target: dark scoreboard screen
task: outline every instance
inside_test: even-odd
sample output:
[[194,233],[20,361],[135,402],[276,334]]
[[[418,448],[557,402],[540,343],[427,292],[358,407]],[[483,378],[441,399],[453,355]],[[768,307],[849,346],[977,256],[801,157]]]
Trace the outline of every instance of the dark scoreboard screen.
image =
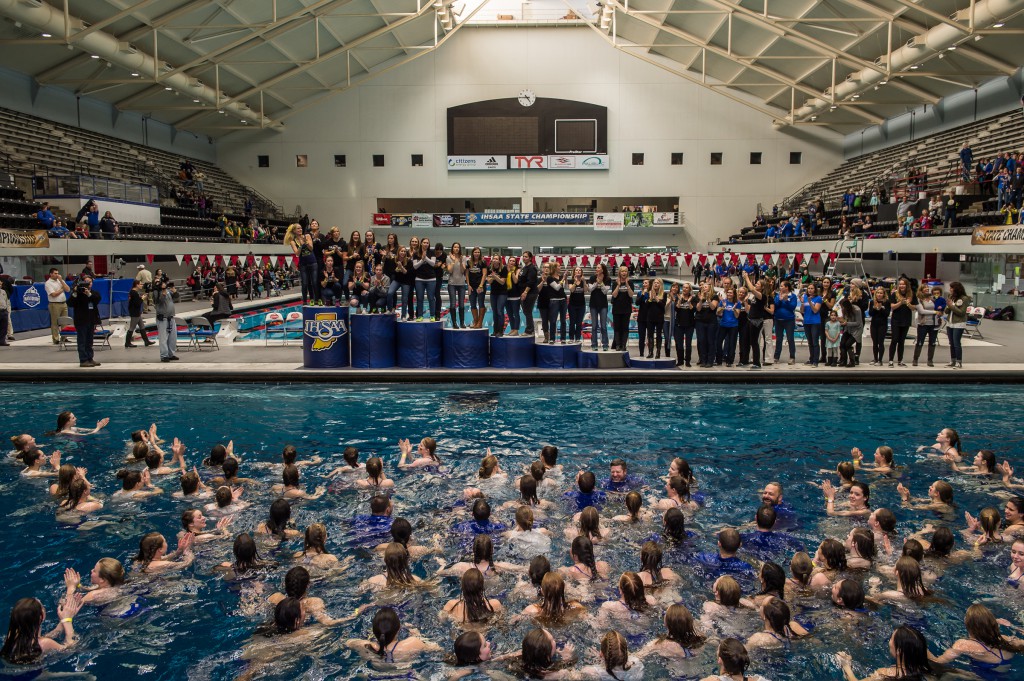
[[449,156],[481,156],[552,155],[570,153],[607,154],[607,108],[589,103],[557,99],[539,98],[530,106],[523,106],[515,97],[477,102],[451,107],[447,111],[447,151]]

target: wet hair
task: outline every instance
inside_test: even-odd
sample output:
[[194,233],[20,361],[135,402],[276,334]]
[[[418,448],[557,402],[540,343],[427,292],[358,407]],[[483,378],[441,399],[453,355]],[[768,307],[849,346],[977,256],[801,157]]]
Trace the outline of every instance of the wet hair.
[[348,465],[352,468],[358,468],[358,449],[353,446],[348,446],[343,451],[343,458],[347,465]]
[[724,552],[730,553],[734,553],[740,548],[742,540],[737,530],[730,528],[725,528],[718,533],[718,542]]
[[980,450],[978,453],[981,457],[990,475],[995,473],[996,469],[996,460],[995,453],[990,450]]
[[662,551],[658,544],[652,541],[647,541],[642,545],[640,553],[641,571],[648,572],[651,576],[652,582],[655,586],[663,581],[661,564],[663,556]]
[[920,541],[909,537],[904,543],[902,548],[901,557],[909,557],[920,562],[924,556],[924,548]]
[[705,642],[706,638],[697,633],[694,618],[686,606],[680,603],[676,603],[669,606],[665,613],[664,620],[666,631],[666,635],[659,637],[658,642],[665,641],[672,641],[684,647],[699,645]]
[[474,503],[472,509],[472,514],[475,521],[479,522],[483,522],[489,519],[491,512],[490,506],[484,499],[477,499]]
[[544,477],[546,470],[545,465],[540,461],[534,461],[530,467],[530,475],[534,478],[536,482],[540,482]]
[[304,536],[304,542],[303,555],[306,555],[311,549],[315,550],[317,554],[327,554],[328,552],[325,546],[327,538],[327,529],[325,525],[321,523],[313,523],[307,527]]
[[543,629],[535,628],[527,633],[523,639],[521,651],[521,658],[524,674],[530,678],[543,678],[546,671],[552,666],[552,647],[549,641],[547,632]]
[[411,584],[415,581],[409,567],[409,555],[405,546],[396,542],[391,542],[386,548],[384,553],[385,573],[387,583],[389,586],[394,584],[405,585]]
[[482,533],[475,536],[473,544],[473,559],[474,563],[479,563],[486,560],[489,564],[493,562],[493,541],[489,535]]
[[497,457],[493,455],[487,455],[482,459],[477,476],[482,479],[487,479],[491,477],[498,468],[499,465]]
[[762,606],[763,617],[768,625],[775,633],[780,634],[788,638],[795,636],[790,626],[791,618],[791,612],[789,607],[783,599],[775,597],[771,597]]
[[541,449],[540,456],[545,466],[549,466],[552,467],[556,465],[559,452],[557,446],[551,445],[546,445]]
[[947,482],[940,480],[935,482],[936,490],[940,501],[947,504],[951,503],[953,499],[953,487]]
[[69,485],[66,498],[61,505],[66,508],[73,509],[80,503],[86,499],[82,498],[87,495],[88,485],[85,479],[80,477],[75,477]]
[[197,473],[193,471],[189,471],[182,474],[179,479],[180,484],[183,494],[187,496],[188,495],[195,494],[198,490],[200,479]]
[[771,504],[764,504],[758,508],[755,516],[756,524],[759,529],[770,530],[774,527],[777,519],[777,513]]
[[[24,452],[29,443],[30,435],[25,434],[15,436],[11,436],[10,440],[17,451],[20,453]],[[21,456],[16,458],[22,458]]]
[[627,642],[623,635],[617,631],[608,631],[602,638],[600,646],[601,655],[604,661],[607,674],[617,681],[619,681],[619,677],[615,674],[614,669],[620,667],[624,670],[629,670],[633,664],[629,662],[629,654]]
[[737,674],[745,676],[745,672],[750,663],[748,652],[742,642],[734,638],[726,638],[720,642],[717,653],[718,658],[721,662],[722,671],[726,674],[733,675]]
[[852,543],[860,557],[865,559],[872,560],[876,557],[877,552],[873,533],[869,529],[862,527],[858,527],[853,530],[852,535]]
[[684,542],[686,538],[685,525],[685,517],[682,511],[677,508],[670,508],[665,513],[663,519],[664,529],[666,537],[678,543]]
[[209,457],[204,460],[204,465],[211,466],[221,466],[227,457],[227,450],[225,446],[217,443],[211,450]]
[[390,498],[385,495],[378,494],[370,499],[370,509],[372,514],[377,515],[385,513],[390,505]]
[[120,561],[110,557],[106,557],[99,560],[97,564],[97,571],[100,577],[103,579],[112,587],[121,586],[125,581],[125,573],[124,568]]
[[302,616],[302,607],[301,600],[297,598],[286,597],[277,604],[274,611],[274,622],[278,631],[284,633],[288,633],[296,631],[301,624],[300,620]]
[[133,444],[131,452],[133,459],[137,461],[146,459],[149,454],[151,449],[148,443],[144,441],[140,441]]
[[925,674],[931,674],[932,668],[929,661],[927,643],[923,635],[915,629],[907,625],[903,625],[894,630],[892,642],[895,653],[896,668],[899,679],[924,678]]
[[[530,562],[528,569],[528,574],[531,583],[539,589],[541,585],[544,576],[551,572],[551,566],[549,561],[545,555],[536,555]],[[478,535],[478,537],[486,536],[488,535]]]
[[532,530],[534,521],[533,513],[529,506],[520,506],[517,510],[515,516],[516,525],[520,530],[528,531]]
[[874,511],[874,517],[880,528],[884,533],[890,533],[894,532],[896,524],[896,518],[892,511],[885,508],[879,508]]
[[36,448],[25,452],[21,458],[26,466],[31,467],[35,465],[37,461],[44,459],[44,454],[40,449]]
[[196,515],[201,512],[197,509],[191,508],[184,511],[181,516],[181,525],[186,532],[190,532],[189,527],[194,521]]
[[379,610],[375,615],[372,622],[372,631],[377,643],[377,648],[372,648],[381,658],[385,657],[387,648],[397,637],[401,629],[401,623],[397,613],[393,608],[385,607]]
[[140,442],[143,438],[143,433],[146,431],[139,429],[141,430],[136,430],[131,432],[130,437],[130,441],[134,443]]
[[819,549],[825,561],[827,570],[847,570],[847,561],[845,548],[841,542],[831,538],[826,538],[820,545]]
[[292,464],[288,464],[284,466],[282,474],[282,480],[285,487],[297,487],[299,483],[299,472],[298,467]]
[[578,561],[589,568],[591,572],[590,579],[593,581],[598,577],[596,561],[594,555],[592,542],[588,537],[580,535],[573,539],[571,546],[571,554],[575,556]]
[[301,599],[306,595],[311,578],[310,574],[306,568],[302,566],[297,566],[290,569],[286,574],[284,580],[284,586],[285,594],[289,597]]
[[723,576],[717,580],[717,585],[716,594],[721,605],[729,607],[735,607],[739,605],[742,592],[739,584],[732,576]]
[[594,474],[588,470],[579,475],[578,484],[579,491],[583,493],[592,493],[596,485],[596,479]]
[[618,585],[622,599],[630,610],[637,611],[644,611],[648,606],[646,599],[644,586],[642,581],[638,574],[628,570],[621,575]]
[[801,551],[796,553],[791,560],[790,565],[791,572],[794,579],[804,586],[808,586],[813,573],[814,566],[811,557],[805,552]]
[[236,538],[233,545],[233,554],[235,559],[234,566],[234,570],[236,574],[241,574],[252,568],[257,567],[260,563],[260,558],[258,554],[256,543],[248,533],[241,533]]
[[944,428],[944,431],[948,432],[949,446],[955,448],[959,452],[963,452],[964,450],[961,438],[956,430],[952,428]]
[[163,456],[158,451],[151,449],[145,455],[145,461],[147,468],[151,471],[157,471],[159,468],[163,460]]
[[780,598],[784,598],[784,593],[786,580],[785,573],[782,567],[773,562],[765,562],[762,566],[760,572],[760,578],[762,585],[762,589],[759,595],[775,595]]
[[594,538],[601,539],[602,535],[600,528],[600,516],[596,508],[592,506],[587,506],[581,513],[579,523],[579,535],[589,537],[592,541]]
[[160,549],[166,543],[164,538],[159,532],[150,532],[143,537],[140,541],[140,545],[139,552],[135,559],[137,562],[141,563],[143,572],[146,570]]
[[57,419],[57,425],[56,429],[58,433],[63,431],[65,427],[69,424],[73,415],[72,411],[64,411],[59,413]]
[[855,488],[860,490],[863,493],[865,506],[870,508],[870,490],[869,486],[865,483],[858,481],[854,481],[851,485],[851,489]]
[[1014,506],[1018,513],[1024,514],[1024,497],[1019,496],[1015,496],[1007,500],[1006,504],[1011,504]]
[[884,445],[877,448],[877,452],[881,455],[886,464],[891,466],[893,462],[894,458],[894,453],[892,448],[888,446]]
[[77,475],[77,470],[74,465],[65,463],[58,468],[56,496],[61,497],[67,496],[70,485]]
[[436,454],[437,443],[435,439],[431,437],[426,437],[422,439],[421,443],[427,450],[429,458],[440,464],[440,460]]
[[8,631],[3,646],[0,650],[0,657],[13,664],[29,664],[43,655],[38,640],[39,631],[44,618],[43,606],[36,598],[22,598],[16,602],[11,611]]
[[542,578],[540,584],[540,602],[541,616],[548,620],[560,620],[568,606],[565,595],[565,584],[563,576],[557,572],[549,571]]
[[907,597],[913,599],[924,598],[932,593],[924,586],[919,562],[911,558],[904,556],[897,560],[895,567],[895,571],[902,593]]
[[927,552],[930,556],[945,557],[949,556],[953,549],[955,544],[955,536],[950,528],[944,526],[936,529],[932,536],[931,544]]
[[464,606],[463,622],[485,622],[494,611],[484,593],[484,580],[483,575],[477,568],[473,567],[463,573],[461,580],[462,601]]
[[620,467],[624,469],[624,470],[628,470],[628,465],[625,460],[620,458],[616,458],[611,461],[608,468],[615,467]]
[[1024,645],[1012,643],[1003,637],[999,628],[999,624],[990,609],[984,605],[976,603],[966,609],[964,622],[968,633],[971,638],[988,647],[1000,650],[1008,650],[1019,652],[1024,649]]
[[683,478],[688,484],[692,486],[695,480],[692,471],[688,462],[685,458],[677,457],[673,459],[672,463],[675,467],[677,471],[677,475]]
[[838,581],[838,604],[845,609],[858,610],[864,607],[865,595],[863,587],[860,581],[848,578]]
[[297,458],[298,453],[296,447],[290,444],[285,446],[282,452],[282,459],[285,464],[293,464]]
[[668,483],[668,487],[677,494],[680,499],[687,501],[690,499],[690,493],[689,484],[680,476],[670,476]]
[[400,517],[394,519],[390,527],[390,531],[393,541],[401,544],[407,547],[412,535],[412,527],[410,522],[404,518]]
[[365,464],[365,469],[368,479],[373,485],[378,486],[380,485],[384,478],[383,473],[383,461],[378,457],[370,457]]
[[272,503],[269,509],[269,514],[264,523],[266,528],[269,533],[284,538],[286,529],[291,517],[291,506],[287,499],[279,498]]
[[122,481],[122,489],[129,492],[142,482],[142,476],[139,471],[133,470],[122,469],[117,472],[116,477]]
[[522,500],[527,503],[535,505],[540,503],[537,493],[537,481],[533,476],[528,474],[521,477],[519,481],[519,488]]
[[475,665],[481,662],[480,653],[484,640],[480,633],[473,631],[468,631],[461,634],[454,640],[455,666],[461,666]]
[[643,496],[638,492],[632,491],[626,494],[624,501],[631,522],[639,522],[639,514],[643,504]]
[[229,480],[237,476],[239,468],[239,461],[233,457],[228,457],[222,465],[225,480]]
[[1002,518],[998,509],[991,507],[985,507],[979,514],[978,521],[988,541],[993,542],[1002,542],[1001,532],[999,532]]
[[215,499],[218,508],[224,508],[231,504],[233,500],[233,496],[231,488],[227,486],[219,486],[215,492]]
[[853,480],[855,469],[853,463],[850,461],[841,461],[837,467],[837,472],[843,480]]

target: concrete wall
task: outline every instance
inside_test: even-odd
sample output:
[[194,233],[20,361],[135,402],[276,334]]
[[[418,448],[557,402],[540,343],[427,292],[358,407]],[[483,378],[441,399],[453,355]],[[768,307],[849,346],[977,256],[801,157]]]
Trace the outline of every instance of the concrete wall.
[[[764,115],[611,48],[588,28],[465,28],[436,51],[287,119],[285,132],[236,132],[218,143],[218,160],[227,172],[291,210],[297,204],[322,223],[355,227],[368,225],[378,197],[431,197],[456,199],[495,196],[520,196],[524,210],[530,210],[534,197],[677,196],[688,225],[678,241],[668,242],[684,248],[704,247],[712,238],[729,236],[751,221],[758,201],[768,205],[839,164],[841,137],[823,130],[776,131]],[[611,170],[604,172],[448,172],[446,164],[446,108],[469,102],[514,96],[527,87],[539,97],[558,97],[608,106]],[[709,166],[710,152],[724,152],[724,165]],[[334,168],[333,154],[346,154],[347,168]],[[385,154],[385,168],[372,168],[372,154]],[[633,152],[646,153],[644,166],[630,165]],[[749,165],[751,151],[763,152],[763,165]],[[802,165],[789,165],[790,151],[803,152]],[[684,165],[670,165],[671,152],[684,152]],[[411,167],[410,154],[424,154],[424,167]],[[270,168],[257,168],[257,154],[270,156]],[[296,168],[296,154],[308,154],[309,167]]]
[[40,86],[29,76],[0,67],[0,90],[3,94],[2,107],[132,142],[210,162],[216,162],[216,147],[207,137],[189,132],[181,132],[168,125],[132,112],[121,112],[106,102],[86,97],[77,98],[74,92],[63,88]]

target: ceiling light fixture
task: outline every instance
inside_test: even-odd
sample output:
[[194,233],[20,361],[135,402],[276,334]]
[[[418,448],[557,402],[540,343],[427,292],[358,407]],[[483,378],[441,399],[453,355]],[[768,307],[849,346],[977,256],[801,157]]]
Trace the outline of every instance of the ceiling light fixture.
[[920,67],[919,66],[915,64],[916,65],[912,65],[908,68],[911,70],[916,70]]
[[168,86],[164,88],[167,91],[171,91],[172,89],[172,87]]
[[95,55],[90,55],[92,59],[98,59],[100,58],[99,55],[97,55],[93,54]]
[[879,85],[885,85],[889,82],[888,81],[887,79],[883,79],[883,80],[879,82]]
[[947,48],[948,51],[954,51],[958,48],[957,47],[956,45],[952,45]]
[[41,37],[45,38],[49,38],[53,36],[52,35],[48,33],[43,33],[42,32]]
[[992,25],[992,28],[1001,28],[1005,25],[1002,23],[996,23]]
[[133,77],[139,77],[139,73],[137,72],[132,72],[131,75]]

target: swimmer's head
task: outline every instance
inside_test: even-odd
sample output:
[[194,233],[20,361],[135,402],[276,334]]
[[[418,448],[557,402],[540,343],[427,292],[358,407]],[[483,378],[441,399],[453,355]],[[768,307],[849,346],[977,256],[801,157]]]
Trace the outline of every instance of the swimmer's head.
[[305,597],[311,578],[310,574],[306,568],[302,566],[297,566],[292,568],[285,574],[284,585],[285,592],[288,597],[300,599]]
[[890,652],[903,674],[908,678],[930,676],[932,671],[927,643],[923,635],[915,629],[906,625],[902,625],[895,630],[890,640]]
[[837,472],[841,480],[846,483],[854,481],[853,480],[855,472],[855,467],[851,461],[842,461],[837,466]]
[[279,602],[275,608],[274,615],[274,621],[277,628],[280,632],[287,633],[293,632],[297,630],[301,627],[304,616],[302,601],[297,598],[286,597]]
[[476,522],[488,522],[491,512],[490,506],[485,499],[478,499],[473,503],[472,513],[473,517]]
[[225,446],[220,444],[217,444],[212,448],[209,456],[204,463],[209,466],[221,466],[226,458],[227,456],[227,450]]
[[343,458],[347,465],[353,468],[358,468],[358,448],[351,446],[347,446],[343,452]]
[[[545,555],[536,555],[530,562],[528,569],[528,573],[531,583],[535,586],[539,588],[541,584],[543,577],[551,571],[551,566],[549,561]],[[480,536],[487,536],[485,535],[477,535]]]
[[491,645],[480,633],[473,631],[463,632],[454,642],[455,666],[465,666],[474,665],[491,660]]
[[739,584],[732,576],[722,576],[717,579],[713,586],[713,588],[716,598],[721,605],[729,607],[735,607],[739,605],[742,592]]
[[936,529],[932,536],[931,545],[928,551],[929,554],[941,557],[949,556],[955,545],[955,536],[950,528],[944,526]]
[[615,458],[610,464],[609,473],[611,482],[620,483],[626,480],[628,467],[626,462],[620,458]]
[[793,578],[801,584],[805,586],[809,585],[810,579],[812,575],[814,567],[811,557],[805,552],[797,552],[791,560],[790,567]]
[[231,488],[227,486],[219,486],[215,493],[215,498],[218,508],[223,508],[231,504],[233,500],[233,496]]
[[774,527],[777,517],[774,507],[770,504],[765,503],[757,509],[755,518],[757,527],[762,530],[770,530]]
[[634,491],[630,491],[625,497],[624,502],[631,521],[635,522],[639,520],[639,514],[643,504],[643,499],[641,493]]
[[109,557],[100,559],[95,565],[90,574],[90,579],[93,585],[98,586],[102,588],[119,586],[125,582],[125,572],[122,564],[117,560]]
[[236,573],[240,574],[256,566],[259,562],[259,557],[256,544],[252,537],[247,533],[241,533],[236,538],[233,545],[233,554],[235,559],[234,568]]
[[25,664],[35,661],[43,655],[38,642],[39,632],[45,616],[45,612],[41,602],[35,598],[24,598],[17,601],[11,611],[9,627],[3,647],[0,651],[0,657],[13,664]]
[[519,481],[519,487],[522,501],[531,504],[540,504],[537,494],[537,480],[531,475],[523,475]]
[[299,483],[299,471],[298,467],[292,464],[288,464],[284,466],[282,474],[282,481],[285,487],[297,487]]
[[667,510],[663,517],[664,532],[667,537],[677,542],[682,542],[686,539],[685,522],[685,517],[683,513],[679,508],[674,507]]
[[379,609],[373,618],[372,627],[373,634],[377,642],[377,648],[375,651],[381,658],[385,657],[388,646],[392,644],[397,637],[401,629],[401,623],[397,612],[393,609],[389,607]]
[[528,531],[532,530],[534,521],[534,514],[529,506],[521,506],[516,510],[515,519],[517,528],[524,531]]
[[623,635],[617,631],[608,631],[601,640],[600,649],[600,653],[605,665],[606,672],[613,678],[618,678],[614,672],[615,669],[620,668],[627,670],[631,667],[627,642]]
[[859,581],[850,578],[838,580],[833,586],[831,594],[832,601],[837,605],[843,608],[853,610],[858,610],[864,606],[865,596],[863,586]]
[[584,471],[579,474],[577,480],[579,491],[583,493],[589,493],[593,492],[596,485],[596,477],[591,471]]
[[540,482],[544,477],[546,469],[545,464],[541,461],[534,461],[530,467],[530,476],[534,478],[536,482]]
[[390,531],[393,541],[401,544],[407,547],[412,535],[412,527],[410,522],[404,518],[400,517],[394,519],[391,525]]
[[307,527],[304,537],[304,553],[308,552],[312,550],[320,554],[326,554],[327,529],[325,525],[321,523],[313,523]]
[[392,504],[391,500],[387,495],[377,494],[370,500],[370,506],[371,514],[375,516],[386,516],[391,515],[392,509]]
[[379,457],[371,457],[366,461],[365,468],[368,479],[375,484],[379,484],[382,479],[383,463]]
[[723,673],[730,676],[738,675],[743,676],[750,663],[748,652],[742,643],[738,640],[734,638],[728,638],[721,641],[718,648],[718,662]]
[[540,455],[541,459],[546,468],[550,468],[556,466],[559,451],[557,447],[553,445],[547,445],[542,448]]
[[901,554],[901,558],[903,556],[910,557],[918,561],[922,561],[924,556],[924,548],[920,541],[909,537],[904,543]]
[[733,528],[725,528],[718,533],[718,542],[721,552],[728,554],[733,554],[737,552],[741,545],[742,540],[737,530]]
[[282,459],[285,464],[294,464],[297,458],[298,453],[296,447],[290,444],[285,446],[282,452]]
[[884,533],[889,534],[895,531],[896,522],[896,518],[891,510],[884,508],[880,508],[873,511],[868,518],[868,525],[879,530]]
[[475,565],[487,560],[489,564],[493,561],[493,541],[489,535],[481,533],[476,535],[473,544],[473,558]]
[[197,473],[193,471],[189,471],[180,475],[180,484],[183,495],[191,495],[196,493],[199,485],[200,479]]
[[782,485],[778,482],[773,481],[766,485],[762,493],[762,502],[776,506],[782,501],[783,495]]

